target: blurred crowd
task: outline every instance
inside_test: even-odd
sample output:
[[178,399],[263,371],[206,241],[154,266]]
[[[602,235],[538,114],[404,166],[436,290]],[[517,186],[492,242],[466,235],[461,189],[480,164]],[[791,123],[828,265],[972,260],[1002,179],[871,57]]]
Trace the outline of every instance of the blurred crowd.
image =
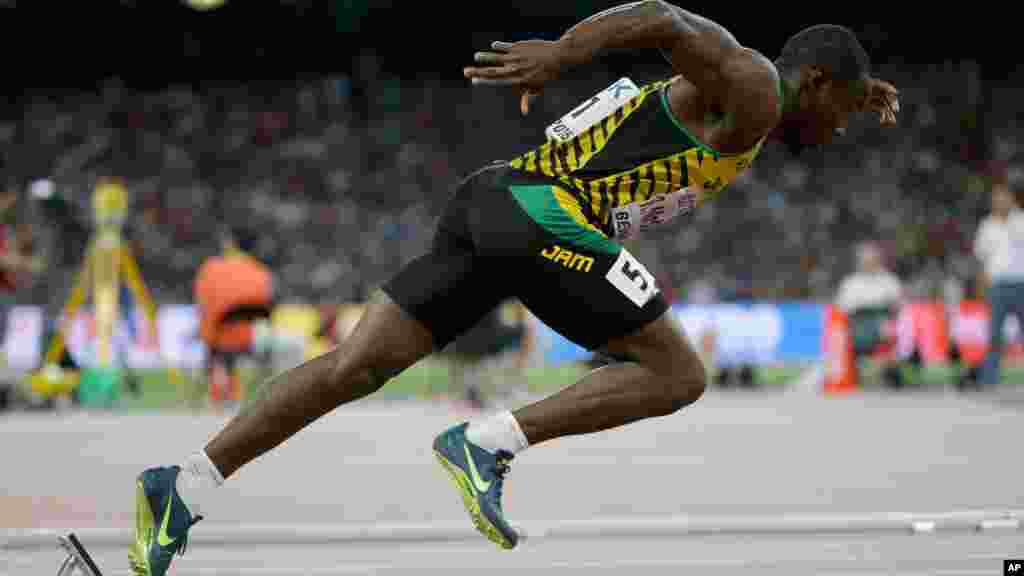
[[[207,83],[143,91],[109,79],[95,90],[35,92],[0,125],[0,145],[10,202],[2,206],[2,251],[18,251],[46,263],[21,277],[8,299],[58,307],[66,298],[89,236],[89,196],[98,177],[122,177],[131,192],[130,242],[146,282],[158,302],[190,302],[192,281],[202,260],[219,251],[217,231],[226,223],[243,232],[249,251],[274,269],[278,298],[315,303],[359,300],[425,248],[440,210],[459,178],[491,160],[508,158],[540,143],[546,123],[623,74],[601,69],[570,76],[548,90],[539,109],[523,119],[512,93],[470,88],[464,81],[431,73],[413,77],[390,75],[366,52],[352,74],[309,80]],[[854,245],[876,241],[887,263],[916,297],[946,297],[969,288],[978,266],[971,256],[972,235],[988,207],[986,169],[973,162],[963,134],[976,122],[976,71],[971,65],[952,63],[923,68],[881,67],[877,74],[901,88],[900,128],[882,129],[865,117],[833,148],[792,159],[782,148],[770,147],[720,199],[635,247],[676,299],[699,301],[750,297],[831,301],[842,278],[854,268]],[[1021,103],[1009,83],[992,103],[994,160],[1013,182],[1019,178],[1016,121]],[[656,79],[665,68],[629,70],[636,82]]]

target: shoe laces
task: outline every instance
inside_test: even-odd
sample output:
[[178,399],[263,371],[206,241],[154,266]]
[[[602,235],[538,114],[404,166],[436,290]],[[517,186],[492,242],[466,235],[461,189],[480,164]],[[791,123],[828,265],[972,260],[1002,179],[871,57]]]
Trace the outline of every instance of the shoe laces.
[[497,479],[495,490],[496,499],[500,508],[504,481],[506,475],[511,469],[509,464],[514,457],[511,453],[500,449],[496,454],[496,462],[492,469],[492,471]]

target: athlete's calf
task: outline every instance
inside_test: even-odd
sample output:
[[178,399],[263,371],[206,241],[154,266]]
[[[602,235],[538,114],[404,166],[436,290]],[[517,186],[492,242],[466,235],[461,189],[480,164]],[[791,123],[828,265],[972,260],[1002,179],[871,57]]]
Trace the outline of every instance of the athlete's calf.
[[376,391],[391,378],[431,352],[433,345],[431,334],[383,294],[379,293],[369,305],[353,332],[338,348],[281,374],[264,385],[265,398],[253,403],[226,426],[206,447],[206,453],[226,479],[243,465],[272,449],[313,421],[341,405],[364,397]]
[[703,365],[670,313],[665,313],[658,319],[631,335],[611,341],[604,349],[614,357],[628,359],[593,371],[575,384],[550,397],[516,411],[514,415],[530,446],[558,437],[598,432],[648,418],[669,415],[698,400],[706,388],[706,377]]

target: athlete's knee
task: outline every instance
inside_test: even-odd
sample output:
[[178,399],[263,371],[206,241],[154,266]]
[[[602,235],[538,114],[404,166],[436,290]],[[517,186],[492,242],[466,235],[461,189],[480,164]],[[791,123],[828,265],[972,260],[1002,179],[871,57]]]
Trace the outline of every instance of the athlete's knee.
[[368,385],[375,390],[382,387],[405,370],[407,366],[404,362],[402,365],[387,365],[385,362],[380,364],[372,365],[364,369],[364,377]]
[[684,350],[673,356],[671,362],[667,364],[668,369],[661,372],[661,379],[664,385],[664,391],[670,412],[675,412],[696,402],[705,392],[707,385],[707,374],[699,358],[688,350]]
[[675,375],[671,382],[670,402],[673,413],[694,403],[701,398],[707,387],[707,376],[702,364],[698,364],[690,367]]
[[400,373],[410,364],[382,355],[369,355],[357,358],[347,355],[339,348],[329,354],[333,354],[330,380],[332,385],[356,389],[369,393],[375,392]]
[[377,291],[352,333],[332,352],[331,380],[336,386],[355,387],[366,392],[375,391],[420,359],[432,351],[432,335],[410,317],[382,291]]

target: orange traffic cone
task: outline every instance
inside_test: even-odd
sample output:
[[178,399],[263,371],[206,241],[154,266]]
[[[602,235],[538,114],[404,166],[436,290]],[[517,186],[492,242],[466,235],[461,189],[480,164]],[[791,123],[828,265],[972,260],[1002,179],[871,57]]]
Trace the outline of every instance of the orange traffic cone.
[[852,392],[858,388],[853,345],[849,332],[849,323],[847,315],[839,308],[830,305],[826,307],[825,317],[824,346],[826,367],[825,371],[824,390],[827,395],[843,394]]

